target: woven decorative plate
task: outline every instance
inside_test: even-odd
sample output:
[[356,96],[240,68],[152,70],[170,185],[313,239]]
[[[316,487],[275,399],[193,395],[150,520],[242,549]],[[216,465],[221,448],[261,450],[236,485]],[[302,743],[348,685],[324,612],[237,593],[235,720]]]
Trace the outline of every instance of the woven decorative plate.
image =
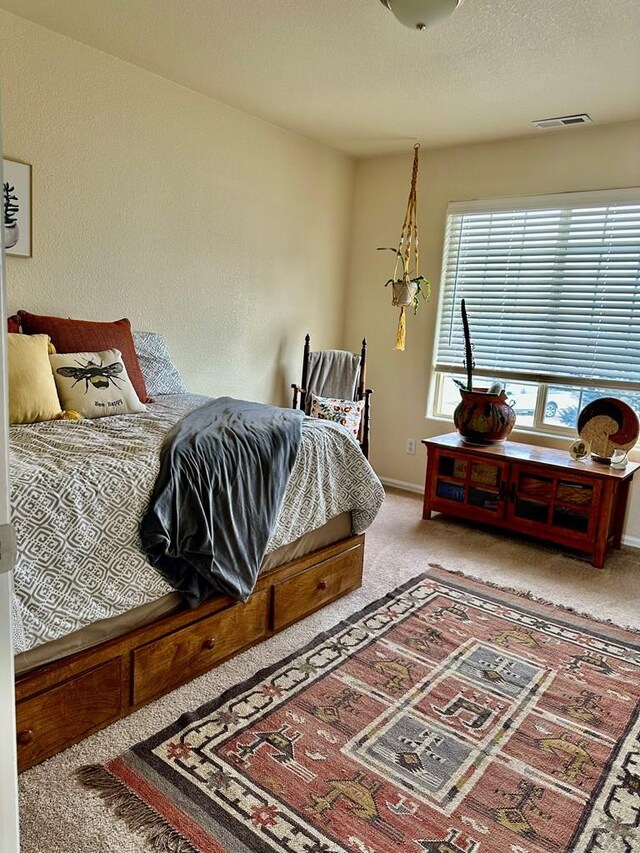
[[590,444],[592,454],[609,459],[615,449],[629,450],[636,444],[640,431],[640,425],[637,415],[631,407],[622,401],[615,398],[600,398],[588,404],[579,414],[577,427],[581,439]]

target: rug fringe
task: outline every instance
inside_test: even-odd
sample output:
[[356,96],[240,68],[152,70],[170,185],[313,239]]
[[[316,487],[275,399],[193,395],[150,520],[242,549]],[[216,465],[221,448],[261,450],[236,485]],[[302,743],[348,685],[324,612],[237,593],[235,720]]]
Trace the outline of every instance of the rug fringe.
[[613,627],[617,629],[640,635],[640,628],[627,625],[619,625],[611,619],[596,616],[586,611],[579,611],[572,607],[552,601],[536,595],[531,592],[513,587],[509,587],[484,579],[477,575],[460,570],[448,568],[436,563],[428,563],[429,567],[441,570],[449,574],[467,578],[483,585],[524,598],[531,601],[552,607],[571,614]]
[[199,853],[199,851],[149,806],[130,790],[101,764],[81,766],[75,773],[82,786],[96,790],[116,816],[124,821],[129,829],[144,836],[156,853]]

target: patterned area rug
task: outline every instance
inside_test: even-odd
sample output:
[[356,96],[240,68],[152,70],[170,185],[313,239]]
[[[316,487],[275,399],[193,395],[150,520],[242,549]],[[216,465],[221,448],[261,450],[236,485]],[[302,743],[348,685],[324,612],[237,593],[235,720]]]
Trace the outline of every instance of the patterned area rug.
[[83,783],[99,790],[131,828],[143,832],[157,850],[246,853],[387,853],[398,850],[419,853],[631,853],[640,849],[640,636],[506,592],[432,566],[428,573],[414,579],[297,652],[106,764],[81,769]]

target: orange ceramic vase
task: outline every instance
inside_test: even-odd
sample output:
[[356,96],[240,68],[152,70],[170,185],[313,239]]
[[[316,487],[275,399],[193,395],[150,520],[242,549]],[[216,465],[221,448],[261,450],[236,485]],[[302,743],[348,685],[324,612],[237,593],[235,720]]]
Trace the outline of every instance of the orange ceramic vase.
[[456,408],[454,414],[454,422],[457,430],[465,441],[475,444],[490,444],[503,441],[507,438],[513,428],[516,418],[514,410],[506,401],[506,396],[503,391],[499,394],[488,393],[486,389],[482,389],[470,391],[460,389],[461,401]]

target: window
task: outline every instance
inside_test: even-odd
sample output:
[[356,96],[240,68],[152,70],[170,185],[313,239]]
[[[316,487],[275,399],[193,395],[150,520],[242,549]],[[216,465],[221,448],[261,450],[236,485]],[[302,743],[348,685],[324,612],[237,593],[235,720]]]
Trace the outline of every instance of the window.
[[435,359],[437,381],[433,413],[448,414],[460,398],[451,376],[464,373],[464,349],[460,309],[461,298],[466,300],[474,349],[476,386],[489,383],[493,379],[502,379],[518,413],[518,427],[574,432],[577,413],[589,401],[608,394],[625,400],[640,413],[640,188],[594,193],[574,193],[518,199],[502,199],[450,204],[448,214]]

